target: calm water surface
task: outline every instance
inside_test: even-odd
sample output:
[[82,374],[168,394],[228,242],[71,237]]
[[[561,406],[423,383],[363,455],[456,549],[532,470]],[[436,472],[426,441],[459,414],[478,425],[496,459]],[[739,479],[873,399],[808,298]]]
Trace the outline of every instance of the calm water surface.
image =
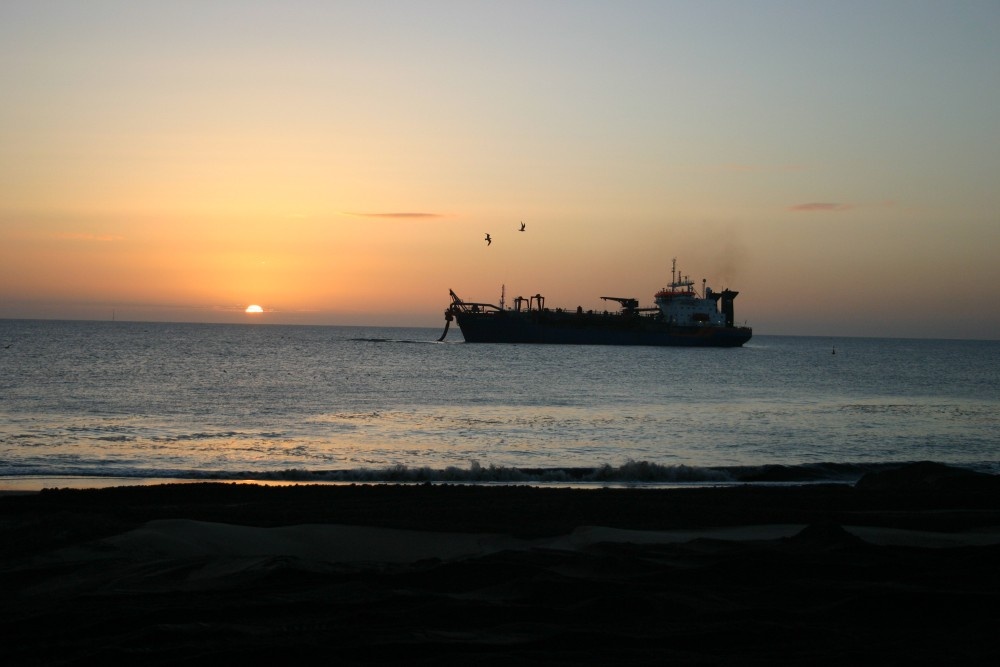
[[417,329],[0,320],[0,477],[11,479],[40,477],[215,478],[335,480],[373,479],[558,480],[590,475],[588,479],[653,483],[752,479],[778,465],[793,479],[853,478],[881,464],[929,459],[994,472],[1000,472],[1000,342],[813,338],[758,336],[742,349],[719,349],[465,344],[456,330],[438,344],[439,330]]

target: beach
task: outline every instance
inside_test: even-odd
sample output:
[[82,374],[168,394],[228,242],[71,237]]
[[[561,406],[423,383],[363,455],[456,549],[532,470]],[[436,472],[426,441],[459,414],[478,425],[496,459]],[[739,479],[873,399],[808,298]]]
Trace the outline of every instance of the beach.
[[665,489],[423,484],[268,486],[226,483],[197,483],[86,489],[53,489],[0,496],[4,629],[8,664],[76,664],[118,659],[146,664],[235,662],[246,659],[324,659],[340,664],[594,664],[993,663],[1000,655],[995,639],[1000,626],[1000,484],[996,477],[926,462],[868,475],[855,484],[740,486]]

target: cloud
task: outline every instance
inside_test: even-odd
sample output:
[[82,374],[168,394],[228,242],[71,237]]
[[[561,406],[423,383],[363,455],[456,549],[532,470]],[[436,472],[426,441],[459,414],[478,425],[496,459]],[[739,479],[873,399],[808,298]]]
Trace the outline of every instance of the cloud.
[[731,163],[681,164],[669,165],[669,169],[682,173],[707,174],[764,174],[762,175],[802,172],[813,168],[807,164],[789,163],[785,164],[743,163],[730,162]]
[[115,235],[105,235],[86,233],[75,233],[68,232],[64,233],[58,233],[51,235],[55,238],[62,240],[92,241],[97,242],[115,242],[125,240],[125,236]]
[[807,170],[806,166],[798,164],[773,165],[755,164],[729,163],[720,165],[715,169],[725,172],[752,173],[772,173],[795,172]]
[[369,213],[348,212],[344,214],[346,215],[357,217],[393,219],[433,219],[446,217],[444,215],[435,213],[419,212],[397,212]]
[[855,207],[850,204],[811,202],[790,206],[788,210],[803,212],[835,212],[851,210]]
[[894,208],[898,203],[893,200],[885,200],[878,202],[852,203],[814,202],[805,203],[789,206],[787,210],[798,212],[840,212],[852,210],[863,209]]

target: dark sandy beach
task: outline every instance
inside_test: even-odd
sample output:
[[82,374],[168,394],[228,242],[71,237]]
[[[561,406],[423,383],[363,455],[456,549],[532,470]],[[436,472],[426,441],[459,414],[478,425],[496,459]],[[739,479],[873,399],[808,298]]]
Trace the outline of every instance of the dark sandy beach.
[[273,487],[207,483],[58,491],[0,496],[3,652],[5,664],[67,664],[125,660],[148,664],[232,664],[244,660],[310,659],[342,664],[710,664],[995,663],[1000,653],[1000,479],[930,464],[917,464],[843,485],[653,489],[592,489],[427,485]]

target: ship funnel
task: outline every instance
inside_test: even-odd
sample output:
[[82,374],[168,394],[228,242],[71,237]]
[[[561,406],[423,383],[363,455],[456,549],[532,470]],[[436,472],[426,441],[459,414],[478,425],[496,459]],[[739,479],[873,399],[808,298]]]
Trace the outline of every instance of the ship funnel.
[[725,327],[734,327],[734,307],[733,302],[739,292],[726,289],[721,292],[721,309],[725,319]]

